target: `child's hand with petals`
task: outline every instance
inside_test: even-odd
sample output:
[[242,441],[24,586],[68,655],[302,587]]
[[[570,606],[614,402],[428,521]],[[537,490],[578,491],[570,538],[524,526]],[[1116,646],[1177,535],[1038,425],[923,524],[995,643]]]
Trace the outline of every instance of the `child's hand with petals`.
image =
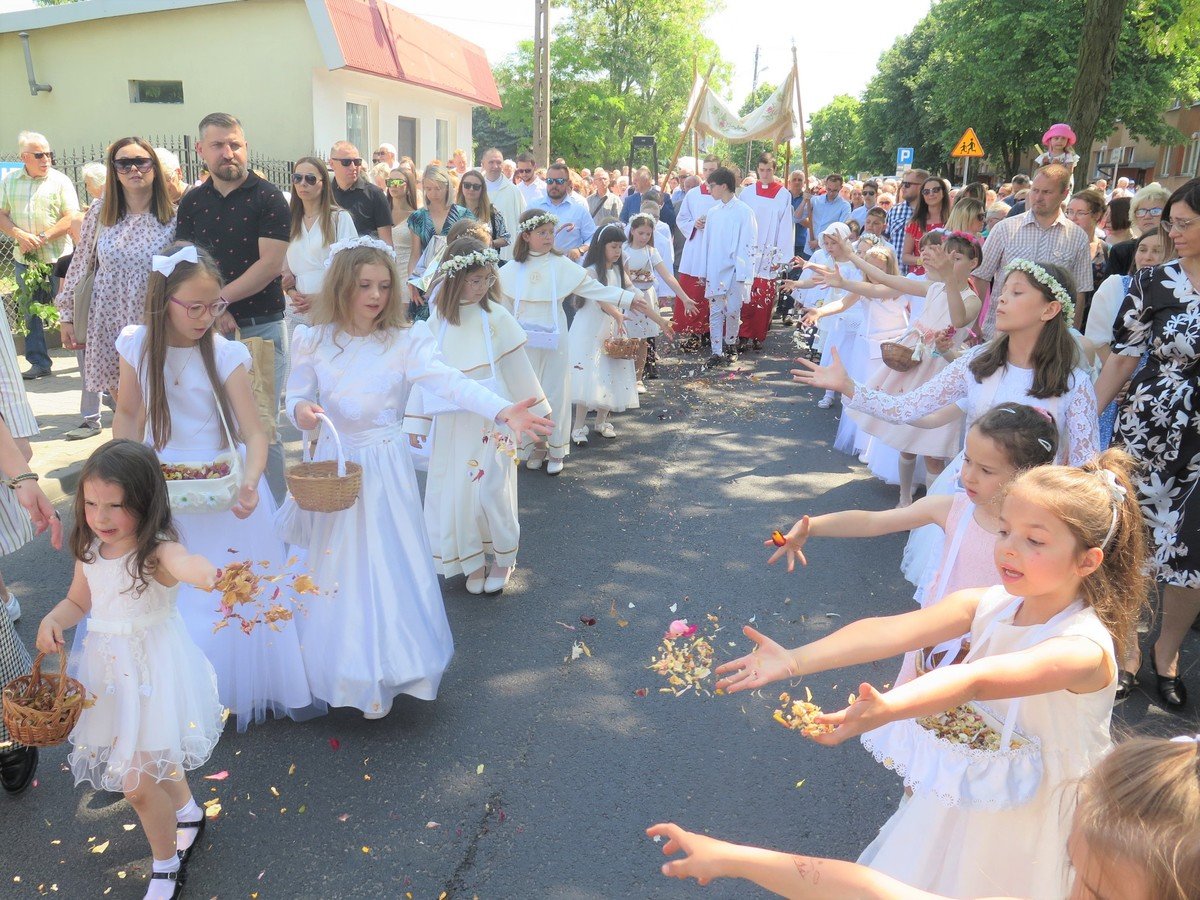
[[888,702],[887,695],[876,690],[868,683],[862,683],[857,696],[848,707],[840,711],[821,715],[814,718],[817,724],[830,725],[834,726],[834,731],[826,733],[815,733],[808,735],[811,740],[824,745],[833,746],[894,721],[894,715]]
[[787,559],[787,571],[791,574],[794,570],[797,557],[802,566],[807,566],[807,561],[802,549],[809,537],[810,523],[810,517],[805,514],[784,537],[785,543],[778,547],[772,538],[764,541],[764,546],[776,548],[769,559],[768,564],[773,564],[785,555]]

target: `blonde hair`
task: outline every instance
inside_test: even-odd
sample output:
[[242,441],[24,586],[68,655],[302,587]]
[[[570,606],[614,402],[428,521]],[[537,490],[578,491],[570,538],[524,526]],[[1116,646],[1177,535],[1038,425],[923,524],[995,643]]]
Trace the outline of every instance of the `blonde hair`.
[[[887,242],[879,241],[869,248],[864,255],[864,259],[881,261],[881,267],[888,275],[899,276],[899,266],[893,249]],[[868,280],[871,280],[868,273]]]
[[[1081,595],[1110,632],[1118,649],[1118,658],[1123,657],[1129,637],[1133,634],[1140,611],[1146,603],[1151,581],[1145,571],[1148,560],[1145,523],[1131,478],[1138,464],[1128,453],[1118,449],[1110,449],[1080,467],[1042,466],[1026,471],[1015,480],[1009,489],[1048,511],[1063,522],[1074,536],[1080,553],[1093,547],[1103,550],[1103,560],[1098,568],[1082,580]],[[1110,487],[1109,472],[1118,488]]]
[[972,226],[976,226],[986,221],[986,213],[984,205],[981,201],[972,197],[962,197],[951,208],[950,214],[944,228],[949,232],[958,231],[973,232]]
[[410,326],[403,288],[404,284],[396,268],[394,257],[376,247],[360,246],[338,251],[333,254],[319,297],[312,309],[313,322],[317,325],[331,325],[339,331],[347,331],[353,317],[352,305],[357,286],[359,270],[365,265],[379,265],[388,269],[390,280],[388,299],[374,323],[376,333],[383,334]]
[[[478,305],[485,311],[489,310],[491,302],[500,303],[498,272],[494,264],[477,264],[449,274],[438,274],[430,288],[439,318],[456,327],[460,322],[461,299],[468,275],[484,269],[496,279]],[[450,259],[486,250],[489,244],[472,237],[465,237],[449,242],[442,260],[443,264]]]
[[1200,895],[1200,744],[1194,739],[1169,740],[1137,736],[1118,745],[1080,783],[1072,832],[1085,841],[1090,856],[1123,860],[1131,866],[1143,867],[1148,895],[1158,900],[1189,900]]

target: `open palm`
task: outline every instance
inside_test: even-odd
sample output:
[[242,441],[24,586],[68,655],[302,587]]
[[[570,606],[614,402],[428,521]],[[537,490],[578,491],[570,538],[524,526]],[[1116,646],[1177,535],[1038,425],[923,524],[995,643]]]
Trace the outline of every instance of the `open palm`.
[[854,385],[841,361],[837,348],[831,349],[831,361],[829,366],[822,366],[802,357],[798,361],[803,368],[790,370],[795,381],[815,388],[834,391],[853,397]]

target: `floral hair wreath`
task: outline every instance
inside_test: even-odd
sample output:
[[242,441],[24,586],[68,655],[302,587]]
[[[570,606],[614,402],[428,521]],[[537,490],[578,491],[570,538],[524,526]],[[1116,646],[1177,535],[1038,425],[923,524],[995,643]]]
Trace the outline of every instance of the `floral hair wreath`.
[[500,258],[499,254],[493,249],[490,248],[452,257],[443,261],[439,267],[439,273],[449,276],[453,276],[459,272],[476,267],[496,264]]
[[1040,265],[1031,261],[1023,259],[1015,259],[1006,268],[1006,273],[1018,271],[1030,276],[1040,284],[1048,288],[1055,300],[1060,303],[1064,319],[1069,325],[1074,319],[1074,300],[1059,281]]
[[541,213],[521,222],[518,227],[519,233],[525,233],[530,232],[545,224],[557,225],[558,221],[558,217],[548,213]]
[[367,236],[360,236],[353,238],[333,243],[330,247],[330,252],[324,263],[325,268],[329,268],[332,264],[334,256],[341,251],[363,247],[369,247],[386,253],[394,262],[396,258],[395,250],[391,245],[378,239]]

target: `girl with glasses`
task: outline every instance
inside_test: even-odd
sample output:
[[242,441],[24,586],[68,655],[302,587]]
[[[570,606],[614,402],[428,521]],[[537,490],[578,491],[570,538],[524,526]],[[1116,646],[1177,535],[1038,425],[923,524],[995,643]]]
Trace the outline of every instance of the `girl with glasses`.
[[[127,327],[117,340],[121,374],[113,436],[150,444],[162,463],[195,466],[231,449],[243,457],[243,472],[235,504],[228,511],[173,511],[173,522],[188,549],[219,566],[243,560],[263,561],[266,572],[284,573],[288,555],[274,528],[275,505],[263,475],[267,457],[267,439],[251,385],[251,356],[244,345],[215,333],[214,323],[223,311],[221,272],[208,254],[191,244],[175,243],[154,259],[145,299],[145,324]],[[319,712],[310,693],[294,624],[286,621],[246,634],[236,627],[214,632],[216,602],[212,594],[181,584],[178,605],[188,632],[215,668],[220,701],[236,719],[239,732],[271,715],[299,718]]]
[[490,202],[482,173],[469,171],[460,178],[457,196],[457,204],[469,210],[489,230],[491,248],[498,251],[510,244],[508,228],[503,216]]
[[[520,536],[517,494],[517,470],[510,455],[515,449],[511,433],[466,408],[431,415],[422,390],[410,394],[403,425],[414,447],[430,441],[429,471],[423,513],[437,573],[447,578],[463,573],[468,593],[498,594],[504,590],[516,565]],[[506,398],[540,397],[531,410],[537,415],[549,417],[551,410],[524,349],[527,337],[518,323],[500,303],[497,272],[498,254],[473,237],[451,241],[429,292],[433,309],[429,322],[446,363]]]
[[923,180],[912,218],[906,227],[902,256],[902,263],[908,267],[908,275],[924,275],[919,248],[921,239],[927,232],[945,225],[951,211],[950,186],[944,179],[933,176]]

